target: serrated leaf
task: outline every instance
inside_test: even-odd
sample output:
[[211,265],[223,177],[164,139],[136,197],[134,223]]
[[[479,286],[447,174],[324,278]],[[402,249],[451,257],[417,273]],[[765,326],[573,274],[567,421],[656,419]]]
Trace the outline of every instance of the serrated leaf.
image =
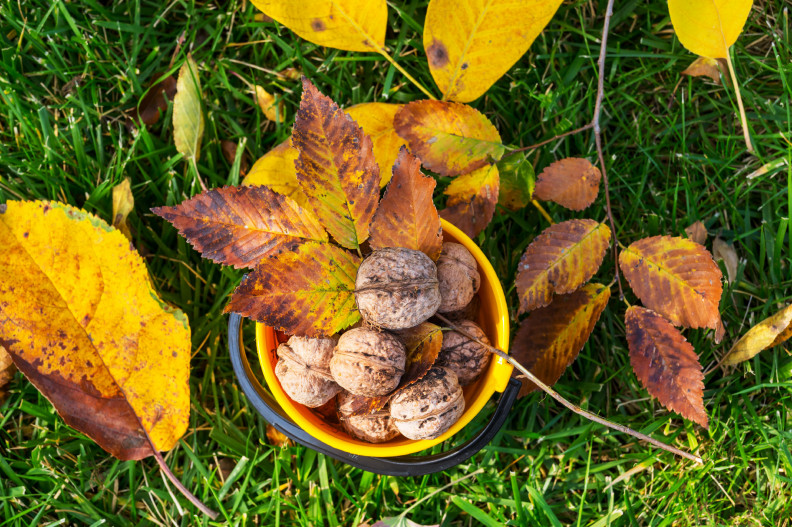
[[723,59],[716,59],[704,57],[698,57],[684,70],[680,73],[683,75],[687,75],[693,77],[698,77],[705,76],[710,78],[716,84],[721,85],[719,60],[725,60]]
[[258,105],[268,120],[277,123],[283,123],[285,118],[284,115],[283,100],[277,101],[276,100],[275,96],[266,91],[264,88],[258,85],[254,85],[255,97]]
[[509,156],[497,163],[500,179],[500,185],[498,203],[502,207],[515,211],[526,207],[532,200],[536,179],[533,167],[524,151],[519,154]]
[[555,162],[547,167],[537,176],[534,197],[541,200],[554,202],[569,209],[579,211],[584,209],[593,203],[597,196],[601,177],[601,171],[587,160],[582,158],[566,158]]
[[410,102],[395,115],[394,124],[397,134],[406,140],[411,152],[418,156],[426,168],[445,176],[453,176],[466,174],[500,159],[505,150],[497,130],[484,115],[467,105],[450,102],[430,100]]
[[146,265],[121,233],[87,212],[55,202],[9,202],[0,217],[0,244],[5,262],[0,270],[0,341],[24,375],[49,399],[66,423],[92,438],[104,449],[121,460],[138,460],[174,446],[187,428],[190,410],[189,371],[191,344],[187,317],[161,301],[151,286]]
[[469,103],[482,95],[521,58],[551,19],[562,2],[561,0],[526,0],[519,2],[507,0],[430,0],[427,10],[423,42],[432,76],[446,99]]
[[454,179],[444,192],[449,197],[446,202],[446,208],[440,211],[440,216],[453,224],[470,237],[474,237],[484,230],[493,217],[499,194],[500,177],[496,165],[489,165],[481,168],[471,173]]
[[631,365],[642,385],[667,408],[708,429],[708,418],[704,410],[703,393],[703,375],[701,366],[693,347],[671,323],[653,311],[639,306],[631,306],[625,314],[626,336],[629,344]]
[[272,0],[252,0],[253,4],[267,15],[290,29],[305,40],[321,46],[351,51],[377,51],[383,48],[387,22],[387,6],[385,0],[306,0],[294,1]]
[[792,303],[778,312],[755,325],[732,347],[723,360],[723,365],[733,365],[752,358],[760,352],[783,343],[792,336]]
[[572,292],[579,288],[597,272],[610,243],[611,233],[607,225],[588,219],[575,219],[552,225],[546,229],[529,244],[520,261],[515,283],[520,303],[520,314],[550,304],[554,293],[563,294]]
[[436,184],[434,179],[420,172],[420,161],[403,147],[393,169],[393,176],[375,214],[371,227],[370,247],[375,250],[387,247],[402,247],[422,251],[434,260],[438,258],[442,249],[442,229],[439,216],[433,202],[433,192]]
[[[588,284],[571,294],[556,296],[550,305],[533,311],[520,325],[510,352],[519,362],[550,387],[557,382],[565,370],[576,358],[588,339],[610,298],[610,289],[600,284]],[[526,379],[521,379],[522,387],[518,396],[522,397],[537,389],[536,385]],[[514,375],[519,377],[519,372],[515,370]]]
[[339,244],[350,249],[356,249],[369,237],[369,227],[378,204],[380,175],[373,152],[372,141],[352,119],[347,115],[329,98],[321,94],[307,79],[303,79],[304,90],[294,127],[292,141],[299,154],[296,165],[297,179],[315,215]]
[[360,320],[360,315],[356,307],[354,295],[356,273],[362,258],[343,249],[328,244],[306,243],[291,252],[285,252],[263,260],[251,273],[246,276],[234,292],[224,312],[235,312],[291,335],[318,337],[330,336]]
[[708,251],[702,246],[690,240],[677,237],[657,236],[636,241],[620,253],[619,264],[632,289],[645,306],[670,320],[674,325],[695,328],[707,327],[715,330],[715,338],[718,343],[725,332],[718,309],[722,293],[721,272]]
[[393,166],[398,156],[401,146],[406,143],[396,132],[394,128],[394,115],[404,106],[400,104],[376,103],[363,103],[344,109],[346,113],[355,120],[365,133],[372,138],[374,155],[380,168],[380,186],[384,187],[390,180]]
[[308,199],[298,184],[295,163],[300,153],[292,146],[290,138],[275,147],[256,161],[241,184],[249,186],[261,185],[266,186],[278,193],[289,197],[305,208],[308,207]]
[[672,24],[677,36],[684,47],[696,55],[715,59],[728,57],[728,48],[734,44],[742,31],[753,4],[753,0],[669,0],[668,4]]
[[289,198],[262,186],[246,186],[212,189],[172,207],[157,207],[151,211],[172,223],[194,248],[204,257],[219,263],[237,268],[253,268],[264,258],[286,251],[290,251],[302,244],[310,242],[328,242],[328,236],[315,217]]
[[177,90],[174,99],[173,119],[174,139],[177,151],[182,155],[195,166],[200,156],[200,149],[204,128],[204,119],[201,107],[202,92],[198,76],[198,67],[190,55],[180,69],[177,84]]
[[127,218],[134,208],[134,198],[131,191],[131,183],[129,178],[124,178],[121,183],[113,187],[112,194],[113,222],[112,220],[113,227],[118,229],[131,241],[132,235],[127,222]]

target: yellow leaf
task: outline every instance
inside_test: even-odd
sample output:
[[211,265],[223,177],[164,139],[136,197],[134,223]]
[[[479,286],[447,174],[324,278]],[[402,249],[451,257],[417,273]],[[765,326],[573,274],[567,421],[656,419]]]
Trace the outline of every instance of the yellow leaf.
[[303,207],[307,207],[307,197],[302,191],[297,181],[295,165],[299,152],[291,145],[291,137],[289,139],[278,145],[256,161],[248,174],[243,180],[242,185],[263,185],[280,194],[290,197]]
[[128,216],[134,208],[134,198],[131,191],[130,178],[125,178],[122,182],[114,187],[112,192],[113,214],[113,227],[118,229],[131,241],[132,237],[127,220]]
[[735,43],[743,28],[753,4],[753,0],[669,0],[668,2],[672,25],[682,45],[694,54],[709,58],[728,58],[728,48]]
[[353,51],[378,51],[384,47],[387,18],[387,6],[385,0],[302,0],[298,1],[270,0],[252,0],[253,4],[267,15],[290,29],[304,39],[315,44],[332,48]]
[[173,111],[174,140],[178,152],[191,162],[196,165],[200,155],[200,149],[204,128],[204,119],[201,107],[201,89],[198,77],[198,68],[192,57],[188,56],[179,73]]
[[750,359],[762,351],[780,344],[792,336],[792,303],[774,315],[762,321],[751,328],[731,349],[722,362],[726,365],[732,365]]
[[440,211],[440,216],[454,225],[471,237],[477,236],[490,222],[493,216],[498,199],[500,182],[499,173],[496,165],[489,165],[454,179],[444,192],[449,197],[446,203],[446,208]]
[[282,100],[276,102],[276,98],[262,87],[258,85],[254,85],[254,89],[257,103],[267,119],[273,122],[280,123],[284,122],[284,113]]
[[462,102],[473,101],[483,94],[520,59],[551,19],[563,0],[525,0],[517,2],[510,0],[430,0],[427,11],[423,42],[432,76],[446,99]]
[[380,187],[384,187],[390,181],[394,164],[398,155],[400,147],[407,143],[399,137],[394,128],[394,116],[404,106],[399,104],[377,103],[362,103],[343,110],[354,119],[367,135],[371,137],[373,143],[374,155],[380,168]]
[[8,202],[5,212],[0,215],[0,239],[4,263],[0,270],[0,341],[20,369],[52,403],[67,423],[88,435],[111,454],[123,460],[139,459],[154,454],[145,431],[158,451],[171,449],[187,429],[190,407],[189,387],[190,331],[185,315],[162,302],[150,285],[145,263],[119,231],[92,215],[69,206],[52,202]]

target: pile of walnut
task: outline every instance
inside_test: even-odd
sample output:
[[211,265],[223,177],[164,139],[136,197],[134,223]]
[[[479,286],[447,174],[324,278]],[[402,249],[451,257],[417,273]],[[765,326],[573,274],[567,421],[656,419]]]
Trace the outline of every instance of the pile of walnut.
[[436,263],[422,252],[403,248],[386,248],[375,251],[361,264],[356,277],[356,301],[364,323],[331,339],[292,337],[277,349],[278,361],[275,372],[284,390],[295,401],[313,409],[326,404],[335,397],[339,420],[352,437],[374,443],[382,443],[402,435],[409,439],[433,439],[443,434],[460,418],[465,407],[462,387],[475,382],[489,364],[490,353],[484,346],[454,331],[444,333],[441,352],[432,368],[419,380],[400,389],[384,408],[368,415],[352,416],[350,405],[355,396],[378,397],[391,395],[398,386],[405,369],[407,351],[397,332],[422,324],[438,312],[453,320],[465,331],[488,343],[486,335],[472,319],[477,318],[480,277],[474,257],[462,245],[444,242],[442,253]]

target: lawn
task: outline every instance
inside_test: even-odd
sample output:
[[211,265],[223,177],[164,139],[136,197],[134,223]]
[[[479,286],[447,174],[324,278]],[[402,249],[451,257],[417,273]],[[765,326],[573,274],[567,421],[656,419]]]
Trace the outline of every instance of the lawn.
[[[0,201],[43,199],[63,201],[112,221],[112,187],[130,177],[136,207],[130,219],[135,243],[161,296],[187,313],[193,333],[190,430],[165,460],[187,487],[221,515],[216,523],[200,515],[161,478],[155,461],[119,462],[62,422],[48,401],[18,373],[0,412],[0,526],[75,525],[355,525],[401,514],[422,525],[791,525],[792,365],[789,342],[730,369],[714,367],[733,342],[751,326],[792,300],[792,162],[792,28],[785,0],[758,0],[733,51],[756,154],[746,153],[733,89],[679,74],[694,59],[673,35],[666,2],[617,1],[608,46],[602,125],[616,233],[621,244],[657,234],[680,236],[692,222],[703,221],[710,235],[733,243],[740,260],[735,281],[725,284],[721,307],[727,335],[719,345],[703,330],[685,330],[704,366],[709,431],[667,411],[641,387],[630,366],[623,320],[625,306],[614,293],[589,342],[555,388],[587,409],[702,456],[702,467],[583,420],[539,393],[517,401],[499,435],[470,460],[443,473],[413,479],[381,476],[355,469],[300,446],[278,447],[268,443],[265,424],[241,393],[230,364],[223,306],[243,273],[205,261],[150,207],[178,204],[201,189],[174,147],[170,111],[154,126],[136,131],[127,118],[153,80],[177,70],[189,50],[199,65],[207,124],[198,170],[208,187],[240,183],[240,171],[222,156],[221,140],[241,142],[252,161],[288,137],[301,93],[299,81],[277,73],[295,67],[342,106],[366,102],[407,102],[425,97],[380,56],[320,48],[265,20],[248,1],[29,1],[0,3]],[[591,119],[596,94],[597,60],[605,2],[567,1],[528,53],[474,105],[491,119],[507,144],[530,145],[583,125]],[[549,225],[532,206],[517,212],[501,211],[476,240],[497,270],[514,313],[518,304],[513,285],[519,255],[534,236]],[[420,38],[427,2],[409,1],[390,4],[387,42],[400,65],[436,94]],[[597,158],[592,135],[588,131],[538,148],[530,157],[537,170],[567,155]],[[284,96],[286,121],[278,126],[264,119],[245,80]],[[602,191],[592,208],[575,214],[549,203],[548,212],[557,221],[577,217],[606,218]],[[492,415],[494,399],[471,426],[435,452],[463,443]],[[595,279],[607,285],[613,278],[613,261],[609,256]],[[252,324],[246,324],[246,343],[252,347]],[[775,168],[755,175],[767,163]]]

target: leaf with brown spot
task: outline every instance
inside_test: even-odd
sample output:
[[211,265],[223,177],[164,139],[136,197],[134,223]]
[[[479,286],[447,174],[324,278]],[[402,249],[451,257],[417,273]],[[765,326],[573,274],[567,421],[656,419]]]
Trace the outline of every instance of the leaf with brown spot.
[[619,264],[632,289],[645,306],[670,320],[674,325],[695,328],[707,327],[715,330],[715,341],[719,342],[725,332],[718,309],[722,293],[721,272],[711,255],[704,247],[689,240],[677,237],[657,236],[636,241],[620,253]]
[[161,75],[155,74],[154,76],[155,82],[152,83],[138,105],[135,109],[136,117],[148,126],[152,126],[159,121],[161,115],[167,111],[168,101],[172,101],[175,97],[177,84],[176,76],[170,75],[157,82]]
[[151,211],[172,223],[194,248],[207,258],[219,263],[237,268],[253,268],[264,258],[286,251],[291,251],[302,244],[310,242],[328,243],[328,235],[314,216],[291,199],[262,186],[244,186],[212,189],[172,207],[157,207]]
[[653,311],[639,306],[630,306],[625,314],[626,336],[629,344],[631,365],[641,383],[651,395],[667,408],[708,429],[708,418],[704,409],[703,392],[704,386],[702,368],[693,347],[671,323]]
[[726,242],[719,237],[716,237],[713,243],[712,255],[715,260],[721,259],[724,263],[727,271],[727,278],[729,283],[734,283],[736,279],[738,270],[739,259],[733,245]]
[[727,66],[724,59],[715,59],[704,57],[698,57],[684,70],[680,73],[683,75],[687,75],[693,77],[698,77],[705,76],[710,78],[716,84],[721,85],[722,83],[720,77],[720,61],[722,61],[725,69]]
[[531,242],[521,258],[515,283],[520,303],[520,314],[550,304],[554,293],[561,294],[571,293],[579,288],[593,276],[599,268],[610,244],[611,232],[607,225],[588,219],[575,219],[552,225],[546,229]]
[[434,178],[424,175],[420,170],[420,161],[403,147],[393,169],[393,176],[380,203],[371,226],[370,247],[375,250],[387,247],[402,247],[422,251],[434,260],[438,258],[442,249],[443,240],[440,219],[433,202],[433,191],[436,184]]
[[[557,295],[549,306],[536,309],[521,323],[510,352],[518,361],[548,386],[555,384],[566,369],[576,358],[588,339],[607,304],[610,297],[610,289],[600,284],[588,284],[573,293],[566,295]],[[524,397],[538,388],[535,384],[523,377],[519,397]],[[518,377],[519,373],[516,369],[513,376]]]
[[277,123],[283,123],[285,118],[283,100],[276,101],[276,98],[262,87],[258,85],[254,85],[254,90],[257,104],[268,120]]
[[127,220],[129,215],[134,210],[134,198],[131,191],[131,183],[129,177],[123,179],[121,183],[113,187],[112,194],[113,222],[112,220],[113,227],[119,229],[131,242],[132,236]]
[[470,106],[451,102],[431,100],[410,102],[395,115],[394,124],[397,134],[406,140],[411,152],[418,156],[426,168],[445,176],[454,176],[466,174],[485,166],[500,159],[505,150],[498,131],[485,116]]
[[723,360],[723,365],[734,365],[754,357],[760,352],[783,343],[792,336],[792,303],[778,312],[755,325],[732,347]]
[[308,199],[301,189],[297,180],[295,164],[299,153],[292,145],[290,139],[278,145],[256,161],[241,184],[250,186],[261,185],[266,186],[278,193],[289,197],[305,208],[308,204]]
[[500,184],[498,204],[503,207],[513,211],[524,208],[531,202],[535,187],[536,179],[533,167],[527,157],[526,152],[521,152],[520,154],[508,156],[497,163],[500,177]]
[[257,267],[246,276],[234,292],[224,312],[235,312],[291,335],[318,337],[330,336],[356,323],[360,318],[354,298],[355,278],[362,258],[347,251],[329,244],[312,243],[302,244],[293,251],[283,252],[261,261]]
[[293,131],[292,142],[299,154],[296,164],[297,179],[315,215],[339,244],[349,249],[356,249],[369,237],[369,227],[378,204],[380,183],[379,167],[374,157],[372,141],[354,121],[347,115],[329,98],[321,94],[314,85],[304,78],[303,83],[304,90]]
[[587,160],[582,158],[566,158],[555,162],[547,167],[537,176],[534,197],[546,201],[552,201],[569,209],[579,211],[584,209],[593,203],[597,196],[601,177],[601,171]]
[[394,128],[394,116],[404,106],[400,104],[376,103],[362,103],[343,110],[358,123],[365,133],[371,137],[373,144],[374,155],[380,168],[380,186],[384,187],[390,180],[392,173],[392,168],[397,158],[401,147],[405,142],[396,132]]
[[16,368],[11,357],[0,344],[0,404],[2,404],[8,395],[7,386],[13,378],[16,371]]
[[484,230],[493,217],[499,194],[500,179],[496,165],[489,165],[481,168],[471,173],[454,179],[443,193],[449,196],[446,202],[446,208],[440,211],[440,216],[457,227],[470,237],[474,237]]
[[707,230],[705,225],[701,221],[697,221],[685,229],[685,233],[690,240],[700,245],[704,245],[707,239]]

